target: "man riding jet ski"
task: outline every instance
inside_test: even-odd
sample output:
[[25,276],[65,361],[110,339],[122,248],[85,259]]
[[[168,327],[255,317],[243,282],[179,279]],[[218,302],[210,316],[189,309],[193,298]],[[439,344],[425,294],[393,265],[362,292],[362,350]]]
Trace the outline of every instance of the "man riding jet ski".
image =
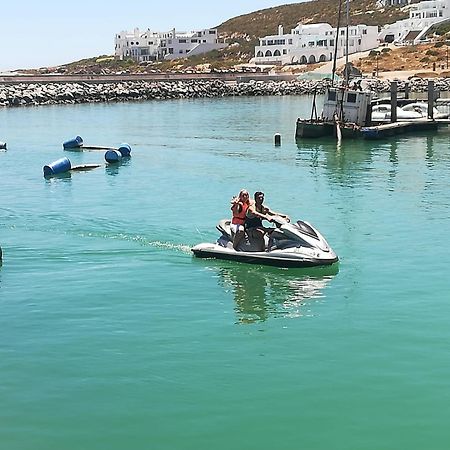
[[271,222],[276,224],[276,228],[264,235],[265,250],[261,252],[259,242],[255,241],[247,232],[241,240],[236,251],[233,247],[233,236],[230,227],[230,220],[221,220],[216,228],[222,233],[216,243],[202,243],[195,246],[191,249],[195,256],[203,258],[216,258],[256,264],[260,264],[284,267],[308,267],[330,265],[338,261],[338,257],[330,247],[320,232],[307,222],[300,220],[294,223],[290,223],[285,219],[272,215]]

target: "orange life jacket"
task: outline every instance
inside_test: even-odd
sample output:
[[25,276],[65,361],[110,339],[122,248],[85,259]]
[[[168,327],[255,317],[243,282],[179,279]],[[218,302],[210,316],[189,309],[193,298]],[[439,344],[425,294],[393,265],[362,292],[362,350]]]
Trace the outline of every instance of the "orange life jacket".
[[241,208],[240,212],[233,212],[232,223],[233,224],[235,224],[244,225],[246,217],[246,213],[249,206],[249,205],[250,204],[246,203],[238,202],[241,207]]

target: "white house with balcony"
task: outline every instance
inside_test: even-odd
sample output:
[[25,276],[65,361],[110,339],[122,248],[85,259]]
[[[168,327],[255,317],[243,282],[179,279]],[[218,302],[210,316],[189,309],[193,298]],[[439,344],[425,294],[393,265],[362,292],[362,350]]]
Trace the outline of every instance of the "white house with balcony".
[[389,42],[395,42],[399,43],[408,42],[416,44],[420,42],[424,37],[431,27],[440,23],[450,20],[450,0],[430,0],[410,5],[409,18],[398,21],[392,24],[386,25],[380,32],[379,37],[380,41]]
[[217,29],[204,29],[199,31],[187,32],[178,32],[174,29],[168,32],[153,32],[148,29],[145,31],[140,31],[138,27],[131,32],[127,31],[123,31],[115,35],[115,55],[121,59],[131,58],[139,62],[176,59],[177,58],[183,58],[208,52],[226,47],[228,45],[219,42]]
[[[337,29],[326,23],[304,25],[300,24],[285,35],[281,24],[278,28],[278,34],[263,37],[259,39],[259,44],[255,48],[255,57],[250,61],[256,64],[288,64],[297,63],[304,64],[329,61],[333,59],[337,39],[337,58],[346,55],[346,28],[340,28],[337,34]],[[348,54],[369,50],[378,47],[378,26],[355,25],[348,28]]]

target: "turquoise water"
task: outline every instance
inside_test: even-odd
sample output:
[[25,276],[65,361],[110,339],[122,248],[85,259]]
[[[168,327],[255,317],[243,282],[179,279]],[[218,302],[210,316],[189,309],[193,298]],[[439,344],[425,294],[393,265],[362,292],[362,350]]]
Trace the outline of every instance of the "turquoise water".
[[[228,449],[332,449],[353,450],[448,449],[450,346],[450,281],[446,271],[449,265],[450,201],[448,193],[450,166],[450,131],[379,142],[345,142],[339,149],[332,140],[294,143],[295,117],[308,113],[309,99],[299,97],[268,97],[0,109],[0,140],[8,142],[8,151],[0,153],[0,242],[5,256],[0,272],[0,450]],[[338,270],[286,270],[191,258],[190,247],[196,243],[216,240],[215,222],[229,215],[229,199],[242,188],[265,191],[269,206],[317,225],[341,259]],[[75,164],[103,163],[103,152],[63,152],[61,143],[80,133],[86,144],[115,145],[128,141],[132,148],[132,160],[115,168],[107,167],[47,180],[42,177],[42,166],[65,155]],[[273,134],[282,133],[282,147],[273,147]]]

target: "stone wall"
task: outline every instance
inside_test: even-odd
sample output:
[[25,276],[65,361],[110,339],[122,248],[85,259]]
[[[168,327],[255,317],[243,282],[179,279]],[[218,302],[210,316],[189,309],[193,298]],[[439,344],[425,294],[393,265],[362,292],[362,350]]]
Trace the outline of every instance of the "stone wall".
[[[47,84],[25,83],[10,85],[0,85],[0,107],[87,103],[104,102],[117,102],[147,100],[161,100],[187,98],[207,98],[233,96],[301,95],[310,94],[315,90],[319,93],[323,93],[330,81],[313,81],[307,80],[285,81],[251,81],[243,83],[233,83],[217,80],[159,82],[135,81],[112,83],[51,83]],[[390,82],[374,79],[363,82],[363,87],[376,92],[390,92]],[[409,82],[410,92],[426,92],[428,83],[426,79],[415,79]],[[450,91],[450,79],[434,79],[435,90]],[[400,92],[404,90],[405,82],[398,82],[398,88]]]

